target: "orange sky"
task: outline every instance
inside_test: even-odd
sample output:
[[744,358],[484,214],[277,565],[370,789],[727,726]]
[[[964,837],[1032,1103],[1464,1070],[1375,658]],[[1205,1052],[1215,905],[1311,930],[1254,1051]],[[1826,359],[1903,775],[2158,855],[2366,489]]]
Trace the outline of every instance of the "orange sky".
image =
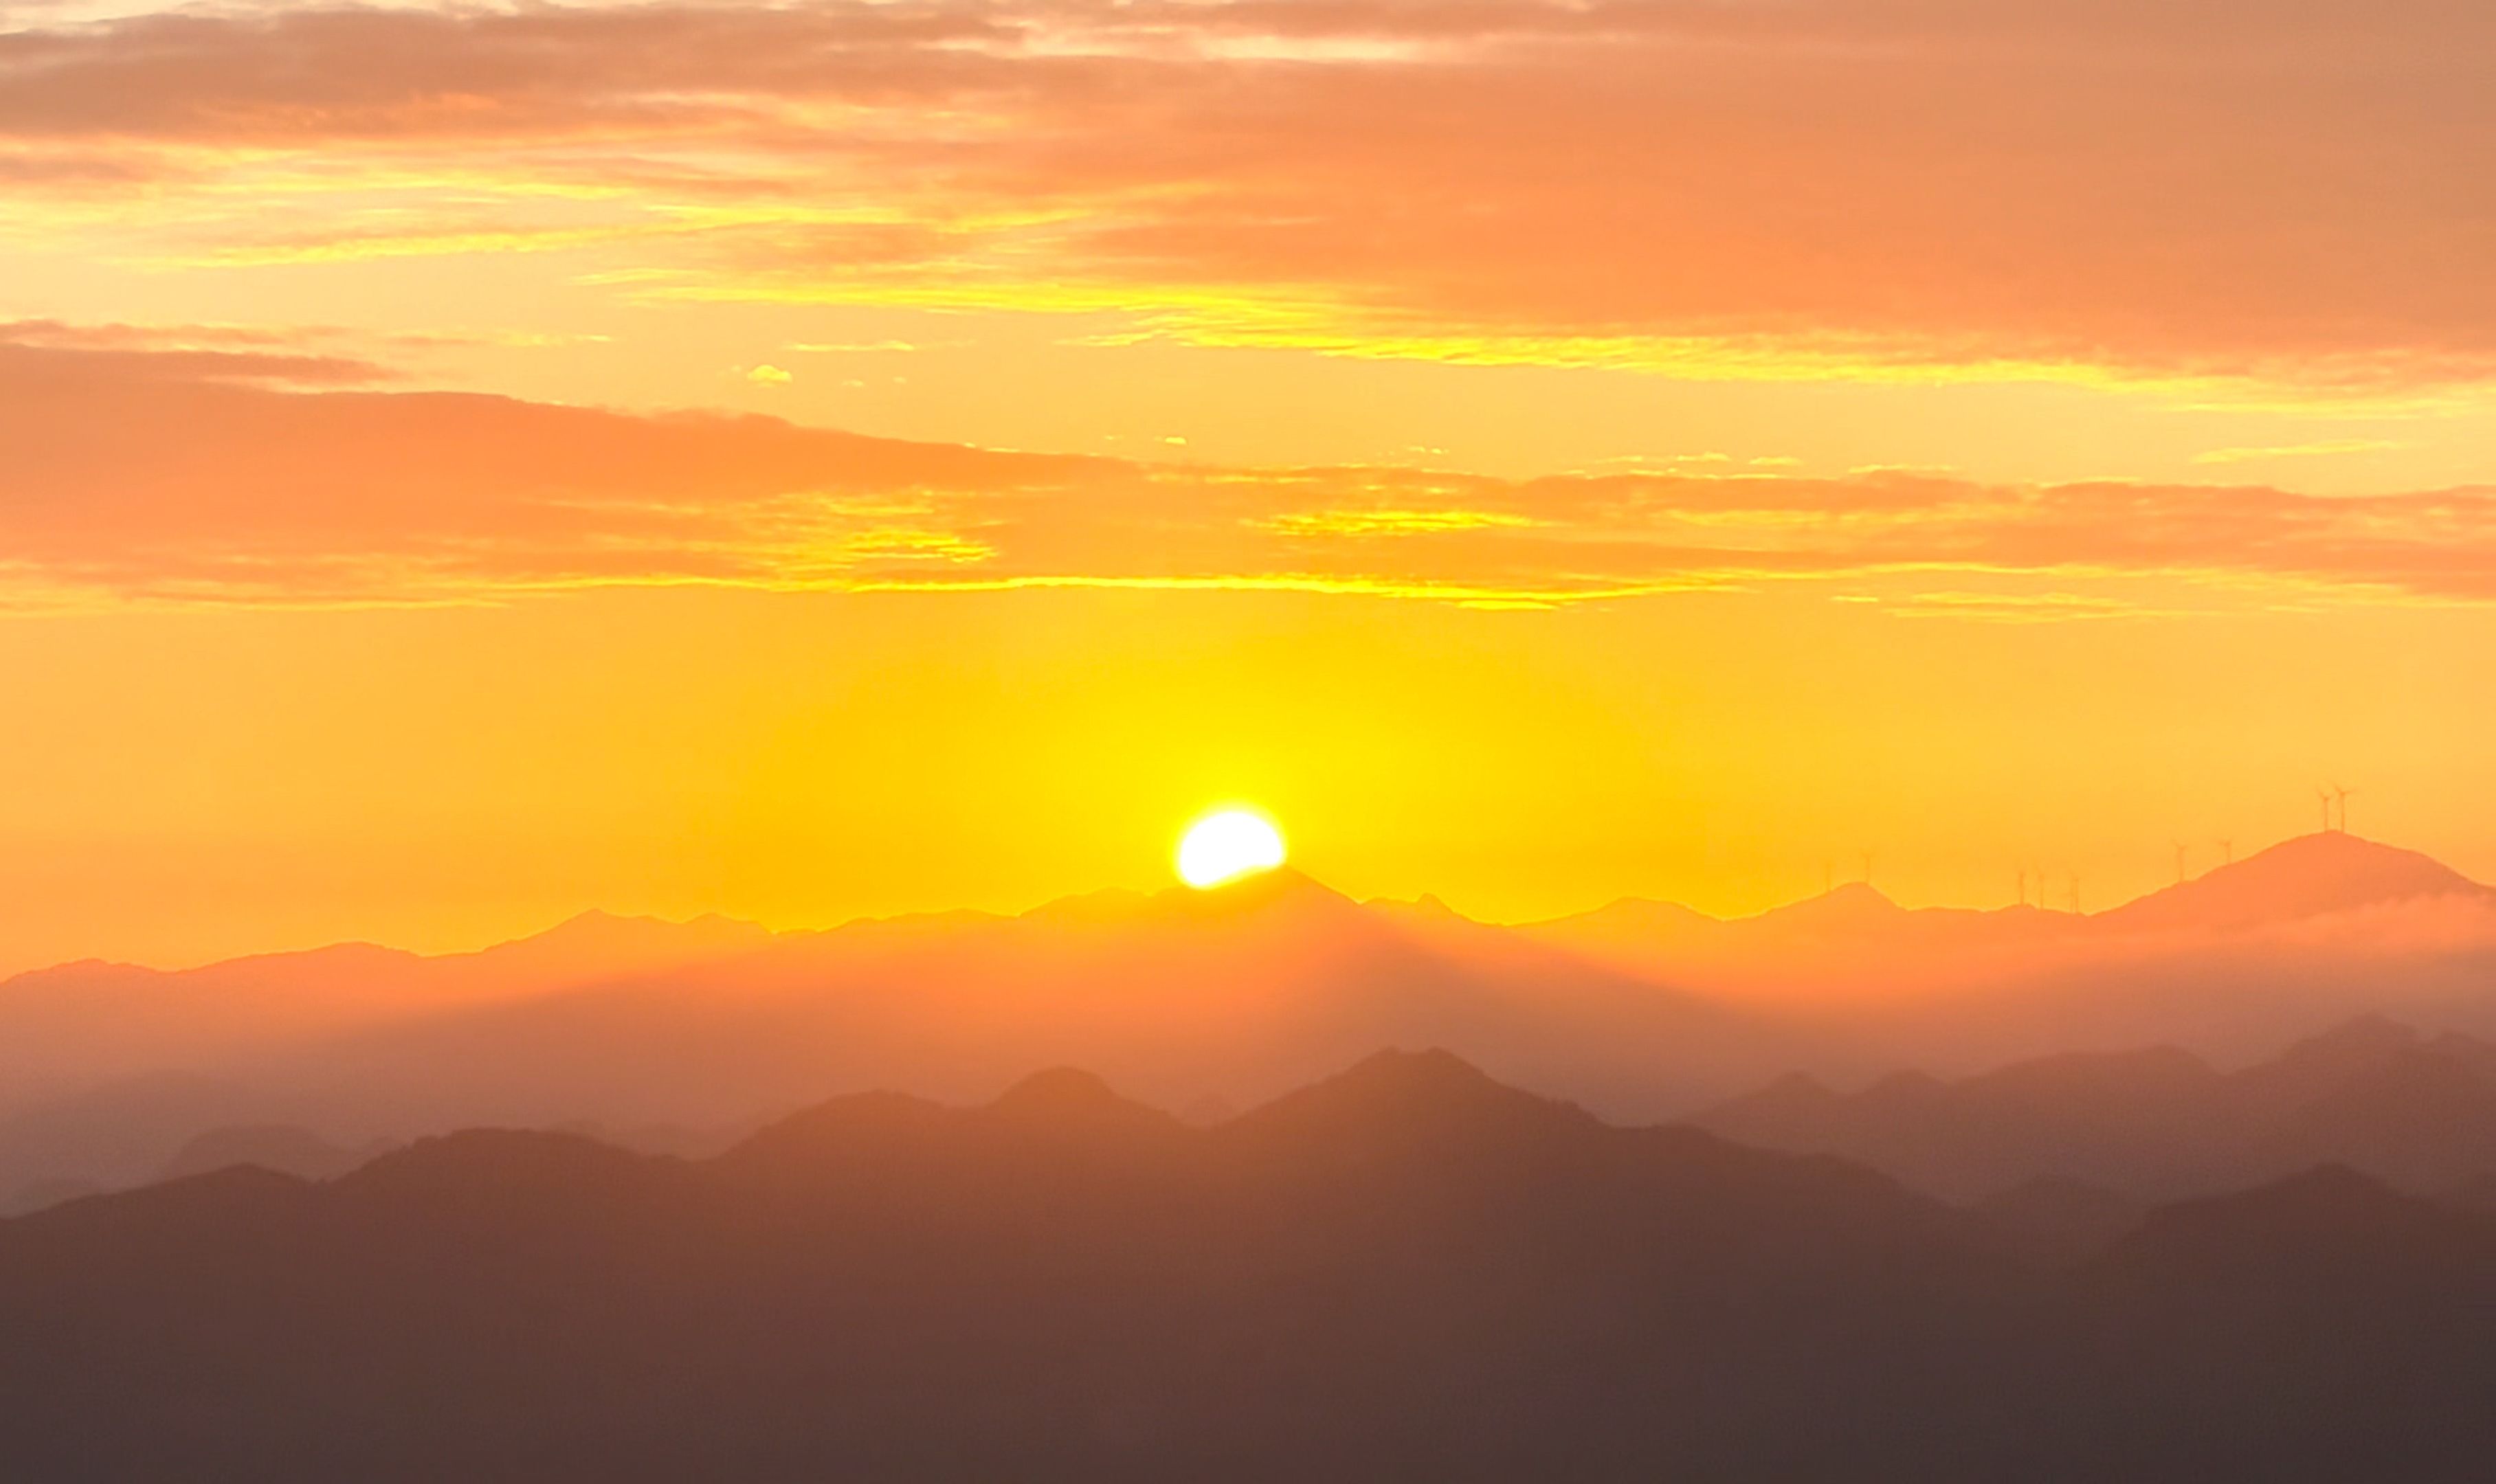
[[2250,844],[2311,826],[2316,782],[2355,786],[2355,824],[2496,877],[2496,809],[2482,789],[2496,572],[2495,13],[2438,0],[1681,3],[932,3],[195,11],[0,0],[0,970],[87,952],[168,962],[354,936],[441,947],[503,937],[585,906],[800,922],[1155,881],[1185,816],[1229,797],[1271,809],[1310,869],[1356,893],[1434,891],[1491,917],[1562,911],[1632,891],[1750,911],[1860,867],[1905,900],[2006,901],[2023,864],[2111,901],[2167,876],[2172,840]]

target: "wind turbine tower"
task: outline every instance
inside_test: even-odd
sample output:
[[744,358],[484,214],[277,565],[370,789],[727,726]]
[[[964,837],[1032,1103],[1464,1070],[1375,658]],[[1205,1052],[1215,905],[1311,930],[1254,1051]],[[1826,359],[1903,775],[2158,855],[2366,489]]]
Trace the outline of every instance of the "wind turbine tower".
[[2232,864],[2232,838],[2221,838],[2216,842],[2221,850],[2223,857],[2223,865]]
[[2321,803],[2323,832],[2330,832],[2332,825],[2332,796],[2328,788],[2317,788],[2316,792]]
[[2188,847],[2180,842],[2171,842],[2175,854],[2176,882],[2181,885],[2187,879],[2187,858]]
[[2339,812],[2339,828],[2342,833],[2348,833],[2347,798],[2356,790],[2348,789],[2333,784],[2332,792],[2338,804]]

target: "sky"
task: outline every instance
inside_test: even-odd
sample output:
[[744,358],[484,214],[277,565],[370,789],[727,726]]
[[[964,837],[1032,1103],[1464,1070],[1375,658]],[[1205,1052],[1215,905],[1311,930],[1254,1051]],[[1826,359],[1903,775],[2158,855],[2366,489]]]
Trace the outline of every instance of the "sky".
[[1747,912],[1863,875],[1904,902],[2008,903],[2023,871],[2102,906],[2318,822],[2317,786],[2350,787],[2353,825],[2496,879],[2485,743],[2496,707],[2496,11],[2471,0],[1186,0],[333,7],[0,1],[0,971],[83,955],[169,964],[345,939],[471,947],[591,907],[793,925],[1164,883],[1180,825],[1230,801],[1270,812],[1305,868],[1355,895],[1423,893],[1508,921],[1644,894]]

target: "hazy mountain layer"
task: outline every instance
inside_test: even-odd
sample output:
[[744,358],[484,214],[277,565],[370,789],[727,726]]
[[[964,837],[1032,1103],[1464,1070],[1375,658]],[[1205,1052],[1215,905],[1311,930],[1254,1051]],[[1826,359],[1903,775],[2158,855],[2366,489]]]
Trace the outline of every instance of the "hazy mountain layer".
[[[1093,1066],[1160,1106],[1246,1105],[1383,1046],[1446,1045],[1503,1077],[1638,1122],[1688,1114],[1794,1069],[1849,1082],[1912,1065],[1948,1076],[2044,1055],[2168,1043],[2224,1066],[2252,1061],[2363,1012],[2387,1012],[2427,1027],[2496,1035],[2496,910],[2487,891],[2420,856],[2334,832],[2294,840],[2192,881],[2092,917],[2039,910],[1905,911],[1859,884],[1757,917],[1725,923],[1666,904],[1623,903],[1584,917],[1512,929],[1472,922],[1436,902],[1357,904],[1289,869],[1211,892],[1095,893],[1009,917],[964,912],[779,935],[715,918],[683,925],[592,916],[478,954],[427,958],[353,945],[168,974],[86,964],[0,984],[0,1192],[60,1179],[122,1186],[152,1175],[188,1140],[219,1128],[286,1125],[346,1148],[469,1125],[728,1128],[846,1089],[888,1087],[956,1100],[988,1097],[1035,1065]],[[2057,1167],[2011,1160],[2000,1184]]]
[[2274,1059],[2230,1074],[2178,1048],[2065,1054],[1956,1081],[1902,1072],[1843,1095],[1807,1076],[1794,1075],[1700,1114],[1695,1123],[1750,1145],[1845,1156],[1952,1200],[1994,1196],[2040,1180],[2080,1184],[2136,1201],[2237,1190],[2326,1162],[2347,1165],[2412,1192],[2442,1195],[2496,1173],[2496,1045],[2449,1032],[2433,1036],[2371,1016],[2300,1043]]

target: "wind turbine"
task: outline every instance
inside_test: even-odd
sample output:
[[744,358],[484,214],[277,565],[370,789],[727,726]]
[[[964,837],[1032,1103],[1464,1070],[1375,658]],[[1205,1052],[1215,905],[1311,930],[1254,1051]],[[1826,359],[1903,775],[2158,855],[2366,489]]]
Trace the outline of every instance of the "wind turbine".
[[2323,832],[2330,832],[2332,827],[2331,819],[2332,797],[2329,789],[2318,787],[2316,791],[2321,803],[2323,819]]
[[2221,850],[2223,856],[2223,865],[2232,864],[2232,840],[2229,838],[2221,838],[2216,842]]
[[2187,881],[2187,858],[2188,847],[2180,842],[2171,842],[2175,854],[2176,881],[2179,885]]
[[2340,831],[2347,834],[2348,826],[2346,799],[2356,790],[2344,788],[2335,784],[2331,788],[2339,806]]
[[2080,879],[2075,872],[2069,879],[2069,893],[2070,911],[2075,917],[2081,915]]

